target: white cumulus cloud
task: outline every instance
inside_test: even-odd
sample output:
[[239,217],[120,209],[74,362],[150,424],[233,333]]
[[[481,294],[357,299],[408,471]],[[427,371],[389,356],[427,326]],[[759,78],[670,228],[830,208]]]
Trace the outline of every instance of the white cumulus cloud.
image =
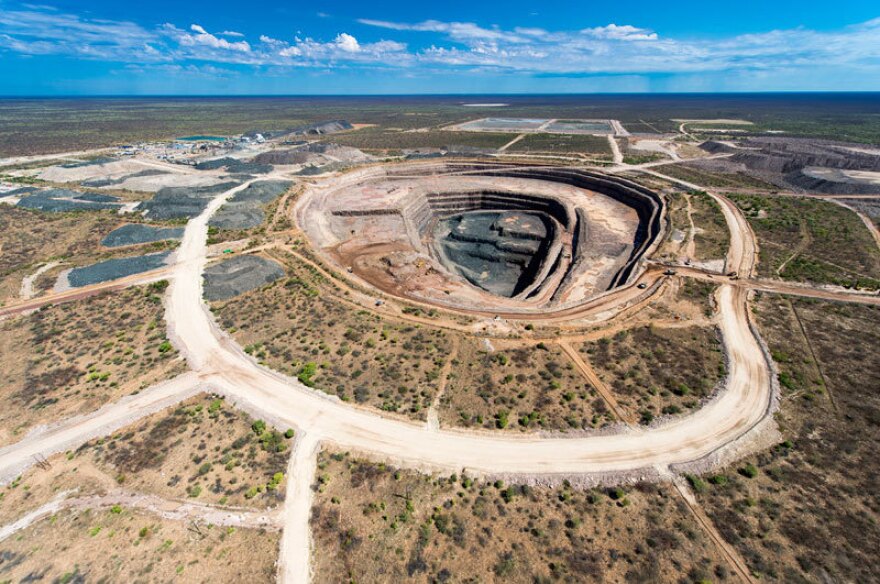
[[606,26],[584,29],[580,32],[598,38],[623,41],[650,41],[659,39],[657,33],[649,30],[629,25],[617,25],[612,23]]
[[[251,44],[242,33],[229,29],[214,34],[198,23],[185,28],[168,23],[155,26],[68,13],[35,5],[14,10],[0,0],[0,60],[7,54],[68,56],[72,58],[145,65],[175,64],[179,71],[212,71],[208,66],[228,65],[282,69],[286,67],[309,67],[317,69],[382,67],[408,70],[407,74],[437,75],[454,68],[475,76],[490,70],[493,74],[562,76],[671,74],[697,76],[708,71],[733,76],[760,75],[770,80],[777,75],[790,79],[809,78],[819,67],[832,68],[840,79],[848,73],[854,79],[880,79],[880,18],[838,29],[820,30],[797,28],[731,36],[675,38],[644,27],[614,23],[592,27],[574,26],[567,30],[549,30],[528,26],[504,28],[471,22],[428,20],[412,23],[362,19],[358,23],[379,30],[356,31],[358,36],[339,30],[320,39],[301,34],[278,38],[260,34]],[[426,41],[414,49],[395,37],[403,32],[422,33]]]
[[198,34],[192,35],[184,33],[178,37],[179,41],[183,44],[188,45],[202,45],[217,49],[230,50],[244,52],[250,52],[251,48],[248,42],[243,40],[241,41],[231,42],[226,39],[218,37],[208,32],[201,26],[197,24],[192,24],[190,30]]
[[354,53],[358,52],[362,49],[356,38],[349,34],[345,33],[340,33],[335,40],[336,45],[342,50],[347,52]]

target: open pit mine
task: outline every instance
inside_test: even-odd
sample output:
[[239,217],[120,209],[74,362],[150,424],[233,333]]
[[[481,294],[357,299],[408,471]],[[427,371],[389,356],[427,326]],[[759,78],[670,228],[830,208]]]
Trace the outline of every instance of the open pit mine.
[[573,306],[633,281],[641,271],[662,230],[663,203],[657,194],[630,181],[596,172],[555,167],[462,163],[422,163],[374,167],[314,184],[299,201],[296,214],[300,226],[323,256],[364,283],[393,295],[454,309],[495,310],[531,312]]

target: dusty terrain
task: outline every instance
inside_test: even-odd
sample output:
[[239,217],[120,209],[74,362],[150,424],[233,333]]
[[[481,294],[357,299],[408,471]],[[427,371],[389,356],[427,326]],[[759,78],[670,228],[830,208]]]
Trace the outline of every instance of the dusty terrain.
[[569,358],[555,345],[545,343],[507,346],[502,342],[476,338],[461,341],[450,369],[445,391],[440,400],[439,412],[441,425],[516,431],[520,432],[601,428],[615,420],[614,414],[610,412],[596,392],[577,370]]
[[309,386],[337,396],[342,400],[423,419],[436,394],[440,370],[451,347],[447,333],[439,329],[383,320],[365,310],[356,310],[331,296],[325,279],[300,263],[290,263],[287,277],[267,286],[228,301],[215,303],[215,313],[220,323],[231,332],[247,353],[273,368],[299,380]]
[[[835,512],[826,521],[832,550],[815,565],[801,558],[804,524],[798,514],[787,523],[745,513],[733,520],[726,499],[772,511],[805,501],[778,491],[774,457],[804,448],[804,464],[834,466],[840,482],[809,479],[809,489],[837,488],[854,507],[870,487],[840,452],[870,460],[870,442],[848,441],[837,416],[823,416],[823,429],[785,440],[801,423],[789,417],[790,403],[857,408],[869,436],[872,413],[835,391],[843,383],[859,389],[874,385],[873,365],[848,367],[837,383],[822,358],[855,363],[858,352],[842,338],[870,342],[878,298],[857,291],[755,278],[768,235],[729,198],[702,184],[656,171],[664,160],[629,163],[616,154],[608,173],[640,173],[687,189],[664,224],[684,233],[663,264],[653,263],[653,246],[613,291],[565,298],[567,303],[531,314],[459,307],[459,313],[393,298],[342,264],[326,263],[300,232],[265,232],[265,253],[285,266],[285,278],[209,307],[203,296],[210,219],[222,206],[259,179],[291,179],[296,171],[247,161],[257,148],[236,159],[212,158],[174,173],[225,180],[231,168],[244,165],[255,174],[194,192],[183,239],[166,273],[171,286],[128,290],[107,296],[119,304],[80,316],[72,302],[3,321],[25,343],[49,326],[40,348],[84,371],[96,387],[114,388],[87,408],[77,409],[84,394],[58,387],[77,415],[0,448],[0,477],[9,493],[0,545],[21,575],[44,567],[68,581],[87,573],[134,579],[151,573],[168,580],[173,572],[207,579],[236,547],[225,540],[238,534],[251,555],[223,573],[271,578],[275,556],[282,581],[369,579],[365,574],[444,581],[477,572],[489,579],[581,578],[655,581],[665,579],[754,581],[750,571],[781,580],[808,575],[873,576],[845,530],[875,536],[871,522]],[[767,350],[760,331],[774,328],[751,299],[756,288],[778,301],[780,292],[837,300],[836,310],[812,310],[814,300],[794,300],[809,356],[785,356],[773,332]],[[102,361],[87,362],[80,333],[88,325],[126,322],[117,310],[140,310],[142,301],[164,313],[167,331],[114,335],[100,344]],[[137,371],[152,376],[179,351],[190,371],[160,385],[112,386],[128,350],[144,359]],[[155,528],[164,534],[154,553],[127,560],[98,553],[93,538],[115,536],[144,545]],[[73,474],[82,461],[81,499],[55,500],[62,483],[32,478],[53,469]],[[850,219],[864,231],[861,218],[842,214],[843,244],[870,258],[877,246],[848,228]],[[52,549],[83,559],[83,566],[57,565]],[[29,483],[36,485],[25,516],[10,510],[27,497]],[[809,220],[807,230],[818,238],[832,228]],[[844,444],[838,449],[809,448],[831,438]],[[185,402],[206,389],[218,397]],[[229,511],[229,503],[268,511]],[[162,314],[147,313],[140,322],[161,322]],[[343,188],[359,170],[331,183]],[[819,253],[797,244],[791,255]],[[682,121],[679,139],[694,141]],[[750,533],[767,534],[756,549]],[[808,501],[833,498],[824,490]],[[115,492],[127,484],[139,494]],[[465,427],[449,421],[453,410]],[[61,316],[76,314],[73,326]]]
[[844,580],[869,581],[878,579],[878,568],[870,551],[880,545],[877,497],[873,484],[877,454],[878,397],[874,390],[880,382],[880,361],[874,352],[862,350],[879,342],[877,327],[878,308],[763,295],[754,309],[778,368],[783,400],[778,418],[784,439],[779,444],[718,473],[704,476],[698,497],[726,541],[738,549],[753,572],[762,580],[779,582]]
[[167,341],[160,296],[166,287],[157,284],[62,305],[50,306],[36,312],[0,322],[0,355],[5,366],[0,373],[0,399],[4,405],[1,414],[0,444],[7,444],[40,427],[74,415],[89,413],[110,402],[183,372],[185,367],[176,349]]
[[314,575],[315,581],[428,582],[486,581],[531,582],[537,581],[632,582],[727,580],[731,574],[720,554],[694,521],[672,487],[642,484],[622,489],[578,489],[563,485],[556,488],[519,486],[482,481],[464,474],[422,475],[340,452],[322,452],[318,459],[318,473],[311,522],[315,548]]
[[599,378],[609,389],[621,406],[638,415],[642,424],[649,424],[659,417],[676,415],[697,408],[718,389],[726,373],[723,352],[718,331],[712,327],[665,328],[660,326],[649,325],[625,330],[586,344],[581,349],[585,358],[592,364]]
[[268,579],[272,578],[279,535],[258,530],[194,524],[163,520],[142,512],[123,508],[117,513],[111,510],[88,510],[64,511],[38,522],[19,533],[16,537],[0,542],[0,577],[13,581],[44,579],[61,582],[108,581],[168,581],[178,578],[194,581]]

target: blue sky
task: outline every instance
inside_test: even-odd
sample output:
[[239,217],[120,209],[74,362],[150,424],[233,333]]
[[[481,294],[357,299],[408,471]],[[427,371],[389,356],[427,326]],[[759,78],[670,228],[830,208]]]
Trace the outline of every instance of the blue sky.
[[60,0],[44,4],[0,1],[0,95],[299,94],[642,92],[839,90],[880,90],[880,7],[876,0],[835,2],[744,0],[724,3],[681,1],[595,2],[591,1],[415,2],[280,1]]

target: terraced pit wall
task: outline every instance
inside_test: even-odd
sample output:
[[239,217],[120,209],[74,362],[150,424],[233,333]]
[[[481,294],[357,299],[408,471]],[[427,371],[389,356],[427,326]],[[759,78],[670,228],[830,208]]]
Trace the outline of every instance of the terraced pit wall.
[[[585,246],[591,236],[586,214],[568,203],[547,196],[506,190],[467,189],[431,192],[429,185],[426,191],[415,191],[408,195],[399,209],[351,211],[344,210],[334,211],[334,215],[399,215],[403,217],[410,240],[423,251],[433,252],[430,245],[425,248],[437,220],[462,213],[477,211],[528,211],[546,214],[561,226],[553,245],[544,250],[544,257],[532,267],[536,274],[560,273],[551,302],[560,298],[583,264]],[[561,183],[573,187],[599,193],[632,208],[640,220],[633,236],[632,251],[624,264],[614,275],[607,289],[622,285],[630,280],[643,258],[656,246],[663,229],[663,203],[660,196],[646,188],[622,178],[568,167],[533,165],[526,167],[510,164],[489,162],[457,161],[438,163],[415,163],[356,172],[347,176],[347,180],[378,178],[396,179],[423,178],[430,184],[431,177],[473,176],[515,178]],[[529,297],[539,293],[547,283],[543,277],[526,291]]]
[[[563,183],[581,189],[595,191],[614,199],[634,209],[639,216],[639,224],[634,237],[633,250],[628,261],[616,274],[610,286],[612,288],[627,282],[641,259],[658,240],[662,230],[662,218],[663,204],[659,195],[637,184],[618,177],[612,177],[586,171],[562,168],[509,169],[494,169],[487,172],[495,175],[513,178],[524,178]],[[574,230],[578,241],[585,241],[586,232],[576,226]],[[576,246],[571,252],[575,260],[569,268],[570,274],[577,261],[579,251]],[[577,222],[584,226],[583,220]]]

